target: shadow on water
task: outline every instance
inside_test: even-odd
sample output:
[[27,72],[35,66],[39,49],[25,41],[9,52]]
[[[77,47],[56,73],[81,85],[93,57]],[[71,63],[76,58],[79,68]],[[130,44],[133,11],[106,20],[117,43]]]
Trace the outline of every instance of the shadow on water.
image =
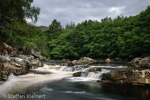
[[104,92],[112,94],[119,95],[126,97],[134,97],[138,100],[150,100],[150,88],[149,87],[145,87],[131,86],[124,86],[110,85],[102,85],[102,89]]
[[28,90],[28,94],[29,93],[43,94],[46,95],[46,99],[44,100],[49,100],[51,97],[51,100],[150,100],[150,88],[140,87],[130,87],[126,86],[108,85],[104,85],[100,83],[96,82],[69,82],[66,79],[62,80],[54,82],[47,84],[45,84],[45,86],[40,87],[38,93],[36,89],[34,93],[33,90],[29,92]]

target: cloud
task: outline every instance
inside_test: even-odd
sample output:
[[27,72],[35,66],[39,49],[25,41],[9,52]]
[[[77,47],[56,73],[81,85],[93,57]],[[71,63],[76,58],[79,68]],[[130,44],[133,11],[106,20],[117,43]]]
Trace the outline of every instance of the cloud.
[[123,16],[128,16],[135,15],[139,13],[143,10],[145,10],[148,5],[150,5],[150,2],[147,0],[108,0],[34,0],[34,3],[31,5],[37,6],[41,8],[41,12],[39,16],[39,19],[36,25],[39,26],[43,25],[47,26],[50,25],[53,19],[56,19],[61,22],[62,25],[65,26],[65,24],[70,23],[68,22],[74,21],[76,24],[88,19],[101,21],[101,19],[107,17],[105,16],[114,18],[121,14],[125,15]]
[[108,9],[110,10],[109,11],[110,13],[114,12],[118,15],[124,13],[122,11],[126,8],[124,7],[112,7]]

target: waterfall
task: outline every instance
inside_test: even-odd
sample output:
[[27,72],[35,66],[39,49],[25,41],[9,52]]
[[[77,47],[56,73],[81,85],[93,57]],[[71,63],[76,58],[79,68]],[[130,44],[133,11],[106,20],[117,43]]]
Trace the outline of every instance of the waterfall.
[[100,72],[89,72],[88,76],[86,77],[89,78],[99,79],[99,78],[101,74]]
[[69,72],[73,72],[75,70],[73,69],[75,68],[66,66],[61,69],[63,71]]
[[102,74],[105,73],[111,72],[109,70],[103,69],[100,71],[92,72],[88,72],[87,76],[86,77],[86,78],[99,79],[100,79]]
[[85,77],[87,78],[100,79],[101,79],[101,75],[104,73],[107,73],[111,71],[109,70],[103,69],[100,71],[92,72],[88,72],[88,75]]

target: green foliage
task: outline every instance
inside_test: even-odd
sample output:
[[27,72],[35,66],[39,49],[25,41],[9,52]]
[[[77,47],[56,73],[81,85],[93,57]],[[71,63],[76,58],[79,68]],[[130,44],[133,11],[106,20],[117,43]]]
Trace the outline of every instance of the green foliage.
[[33,0],[0,0],[0,40],[6,42],[7,42],[11,44],[19,49],[21,49],[25,47],[34,48],[39,48],[44,56],[48,57],[49,55],[49,50],[47,46],[47,37],[45,33],[40,31],[41,30],[37,30],[38,28],[32,25],[26,23],[25,19],[27,18],[33,20],[31,21],[36,22],[39,14],[40,13],[40,9],[37,7],[31,6],[31,2],[32,4]]
[[19,48],[29,47],[30,48],[39,48],[44,56],[53,59],[78,59],[85,56],[97,59],[112,58],[117,58],[117,57],[125,59],[131,59],[137,57],[141,57],[150,56],[150,5],[146,10],[135,16],[125,17],[121,15],[114,19],[109,18],[107,17],[101,20],[101,22],[89,20],[86,20],[76,25],[72,22],[67,24],[63,30],[61,23],[54,19],[49,27],[49,29],[44,32],[39,30],[39,28],[32,25],[26,23],[24,19],[29,18],[36,22],[37,18],[40,9],[30,5],[34,0],[0,0],[0,38],[3,41],[10,42]]
[[[29,28],[28,30],[28,25],[26,23],[25,19],[32,19],[33,22],[36,22],[38,18],[37,16],[39,15],[40,11],[41,10],[37,7],[33,6],[31,6],[31,3],[34,1],[32,0],[1,0],[0,3],[0,35],[1,39],[6,40],[7,40],[8,36],[10,37],[9,39],[14,37],[16,36],[16,41],[20,41],[17,39],[20,38],[14,34],[16,34],[18,31],[20,35],[23,34],[21,35],[26,35],[26,32],[30,30]],[[29,26],[30,28],[30,25]]]
[[89,20],[87,20],[79,24],[73,28],[70,28],[72,24],[67,24],[65,29],[59,35],[48,42],[51,50],[50,51],[50,55],[52,59],[61,59],[65,58],[72,59],[77,59],[86,56],[91,57],[96,59],[113,58],[119,57],[125,59],[129,59],[129,60],[133,58],[138,57],[150,56],[150,26],[150,7],[147,8],[147,9],[136,16],[124,17],[123,15],[116,17],[118,18],[112,19],[107,17],[101,20],[101,22]]
[[65,27],[65,29],[71,29],[75,28],[75,23],[73,22],[69,23],[67,23]]

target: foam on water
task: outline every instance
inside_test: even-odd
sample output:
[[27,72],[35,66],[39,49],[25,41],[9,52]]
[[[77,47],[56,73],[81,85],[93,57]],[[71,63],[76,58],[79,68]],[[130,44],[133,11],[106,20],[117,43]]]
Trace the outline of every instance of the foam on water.
[[87,92],[85,91],[65,91],[65,93],[78,94],[85,94]]
[[54,90],[51,88],[49,88],[46,86],[41,89],[40,90],[40,91],[45,92],[50,92]]

